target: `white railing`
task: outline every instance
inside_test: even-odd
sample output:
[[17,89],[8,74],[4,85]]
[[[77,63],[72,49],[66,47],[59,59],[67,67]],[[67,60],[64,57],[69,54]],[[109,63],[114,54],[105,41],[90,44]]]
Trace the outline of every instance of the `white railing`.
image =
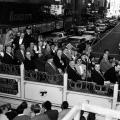
[[[25,90],[25,79],[24,81],[25,77],[24,64],[21,64],[20,69],[20,80],[21,78],[20,83],[20,93],[21,97],[20,95],[21,99],[25,99],[25,95],[24,90],[25,92],[24,88]],[[68,77],[67,73],[64,73],[64,80],[63,84],[64,82],[63,87],[63,101],[67,101],[67,97],[68,89],[67,90],[68,82]],[[118,85],[117,82],[114,86],[114,91],[112,101],[112,109],[116,109],[116,107],[118,96]],[[1,77],[4,75],[0,75]],[[10,77],[9,75],[8,77]]]
[[74,117],[74,120],[80,120],[80,111],[83,110],[89,112],[90,112],[101,115],[105,117],[105,120],[110,120],[114,118],[115,119],[120,119],[120,112],[118,111],[106,108],[101,108],[103,107],[88,104],[84,103],[83,104],[75,105],[70,111],[62,120],[72,120]]

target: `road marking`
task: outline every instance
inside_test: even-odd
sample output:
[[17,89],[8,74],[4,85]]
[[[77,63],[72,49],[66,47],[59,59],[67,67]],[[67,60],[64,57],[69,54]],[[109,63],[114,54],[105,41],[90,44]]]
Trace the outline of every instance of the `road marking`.
[[[106,32],[105,36],[104,36],[100,39],[102,40],[110,34],[111,34],[114,29],[120,25],[120,24],[119,22],[116,26],[107,33]],[[113,33],[114,33],[114,32],[113,31]]]
[[[106,37],[110,34],[111,34],[114,29],[120,25],[120,24],[119,22],[116,26],[103,36],[94,46],[94,47],[99,43]],[[114,33],[114,32],[113,31],[113,33]]]

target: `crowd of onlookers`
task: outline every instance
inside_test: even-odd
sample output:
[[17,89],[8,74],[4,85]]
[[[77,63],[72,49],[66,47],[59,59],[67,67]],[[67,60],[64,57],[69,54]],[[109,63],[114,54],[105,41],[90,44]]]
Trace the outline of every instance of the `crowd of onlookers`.
[[[4,104],[0,106],[0,120],[62,120],[62,118],[64,118],[67,113],[70,113],[68,112],[72,109],[69,107],[69,103],[67,101],[63,101],[61,105],[61,110],[53,109],[52,103],[50,101],[46,101],[41,105],[37,103],[32,104],[29,108],[27,101],[23,101],[16,109],[11,107],[11,104],[7,103],[9,104]],[[89,113],[87,117],[85,117],[84,112],[85,111],[81,111],[80,118],[80,120],[95,120],[95,114],[93,113]]]
[[49,75],[55,75],[59,74],[63,75],[66,71],[68,74],[68,78],[71,79],[76,82],[81,80],[85,81],[94,82],[99,85],[103,85],[107,83],[113,83],[119,82],[119,77],[120,65],[118,60],[117,60],[113,57],[109,56],[109,50],[104,50],[104,54],[97,61],[96,58],[92,53],[92,47],[88,44],[78,44],[77,50],[71,43],[69,43],[65,45],[63,40],[62,44],[58,42],[54,43],[51,38],[50,41],[47,37],[43,37],[42,35],[39,35],[36,40],[32,33],[32,29],[29,27],[27,27],[26,30],[21,32],[21,33],[17,32],[16,34],[11,30],[8,31],[6,35],[5,44],[0,46],[0,61],[3,63],[8,64],[19,65],[24,64],[25,70],[35,71],[36,72],[40,71],[41,72],[45,72]]

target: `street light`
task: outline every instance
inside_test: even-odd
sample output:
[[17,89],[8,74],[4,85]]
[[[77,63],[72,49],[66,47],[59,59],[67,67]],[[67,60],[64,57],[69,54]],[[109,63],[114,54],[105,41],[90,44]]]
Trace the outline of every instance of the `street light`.
[[91,5],[91,3],[88,3],[88,7],[92,6]]

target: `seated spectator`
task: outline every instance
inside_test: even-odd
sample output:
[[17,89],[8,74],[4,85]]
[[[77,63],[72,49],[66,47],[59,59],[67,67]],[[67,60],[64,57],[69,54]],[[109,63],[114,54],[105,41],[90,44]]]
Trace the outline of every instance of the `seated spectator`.
[[71,55],[72,53],[72,60],[74,60],[75,61],[79,56],[78,52],[76,52],[78,51],[74,49],[76,48],[72,48],[71,53],[72,51]]
[[[78,47],[78,52],[82,54],[86,47],[86,43],[85,42],[81,42],[83,43],[78,44],[77,49]],[[82,41],[85,41],[85,39],[84,37]]]
[[38,42],[41,41],[43,41],[43,37],[44,36],[40,35],[38,37]]
[[19,36],[19,34],[15,36],[14,40],[12,44],[14,47],[15,45],[15,50],[18,50],[20,45],[23,44],[24,44],[24,33],[22,31],[22,34],[21,32]]
[[86,47],[84,52],[87,56],[89,58],[91,56],[92,48],[90,45],[91,44],[86,44]]
[[19,64],[20,64],[24,63],[25,59],[25,49],[24,44],[21,44],[19,48],[15,53],[15,57],[18,63]]
[[48,75],[53,75],[60,74],[58,70],[53,62],[53,57],[52,56],[50,57],[49,58],[46,63],[45,66],[45,73],[46,71]]
[[46,61],[44,60],[46,60],[44,56],[42,54],[41,58],[40,56],[33,61],[34,63],[33,64],[35,65],[35,69],[39,70],[37,71],[45,72],[45,65]]
[[40,105],[38,104],[32,104],[31,107],[31,113],[32,111],[31,118],[32,118],[36,116],[40,115]]
[[[44,112],[46,111],[42,111],[42,110],[38,104],[32,106],[32,111],[34,112],[34,116],[30,119],[33,120],[51,120],[47,117],[49,116]],[[36,115],[35,116],[35,114],[36,114]]]
[[34,48],[34,43],[32,41],[29,46],[26,50],[26,52],[30,52],[31,56],[31,59],[35,59],[37,57],[37,53],[36,55]]
[[109,82],[114,84],[119,81],[119,77],[120,75],[119,74],[120,70],[120,66],[117,62],[116,65],[113,67],[112,67],[105,72],[104,76],[106,81],[111,81]]
[[9,104],[6,104],[8,108],[8,112],[6,113],[6,117],[7,116],[9,120],[13,120],[17,115],[17,114],[16,110],[11,107],[11,104],[7,103]]
[[113,67],[114,67],[117,61],[114,57],[109,57],[109,61]]
[[6,50],[4,56],[2,60],[3,63],[8,64],[17,64],[17,61],[16,61],[14,56],[12,54],[12,50],[11,46],[6,46]]
[[8,113],[8,108],[6,104],[5,104],[1,106],[0,107],[0,120],[9,120],[6,115],[7,111]]
[[50,50],[50,54],[53,56],[55,56],[58,49],[58,46],[53,43],[52,44],[50,47],[51,49]]
[[81,110],[80,119],[81,120],[85,120],[87,119],[83,116],[84,112],[85,111]]
[[118,45],[118,51],[120,56],[120,41]]
[[96,63],[98,63],[96,60],[95,56],[91,55],[89,58],[91,63],[89,64],[91,68],[91,70],[93,70]]
[[30,52],[26,52],[26,55],[24,63],[25,69],[26,70],[35,70],[35,65],[33,59],[31,57],[31,53]]
[[17,111],[18,115],[12,120],[31,120],[30,117],[30,115],[29,117],[26,113],[25,115],[25,110],[26,110],[28,106],[26,101],[24,101],[18,106]]
[[96,120],[95,113],[89,112],[88,117],[87,115],[87,120]]
[[63,51],[63,55],[67,58],[65,59],[72,60],[72,53],[71,49],[65,48]]
[[58,69],[59,73],[64,73],[65,70],[67,65],[66,66],[66,62],[65,58],[62,57],[63,52],[61,51],[63,50],[59,49],[58,48],[57,53],[53,58],[53,61],[55,65]]
[[6,46],[10,46],[12,44],[13,40],[14,33],[12,29],[9,29],[11,30],[7,30],[9,31],[7,32],[5,37],[5,41],[4,45]]
[[53,110],[51,109],[52,105],[50,101],[46,101],[45,103],[44,101],[43,107],[44,107],[46,111],[45,110],[45,114],[47,114],[49,119],[52,120],[57,120],[58,118],[58,111],[57,110]]
[[86,76],[86,65],[84,64],[82,64],[82,60],[81,59],[77,59],[76,62],[75,67],[77,71],[77,73],[81,76],[82,80],[85,80]]
[[51,54],[51,49],[49,43],[48,45],[49,42],[47,40],[45,48],[43,54],[44,52],[45,56],[47,56]]
[[24,41],[23,42],[25,46],[25,50],[26,49],[29,47],[30,43],[34,43],[35,41],[35,40],[32,35],[32,30],[30,26],[29,26],[27,27],[26,28],[26,29],[24,37]]
[[[17,114],[20,114],[21,112],[21,110],[24,111],[24,109],[26,109],[28,107],[28,105],[26,101],[24,101],[17,107],[16,111],[17,111]],[[19,113],[20,112],[20,113]]]
[[78,74],[76,69],[75,66],[75,62],[74,61],[70,61],[68,67],[67,66],[68,79],[70,79],[76,82],[77,80],[81,80],[81,78],[80,74]]
[[82,54],[81,56],[82,64],[88,65],[90,63],[90,59],[89,58],[86,54]]
[[100,70],[100,65],[99,64],[95,64],[95,66],[93,70],[92,69],[91,79],[92,81],[99,85],[104,85],[105,78],[104,77],[101,71]]
[[62,120],[64,117],[70,110],[68,107],[69,107],[69,105],[67,101],[63,101],[62,105],[61,106],[62,111],[60,112],[59,113],[58,120]]
[[39,54],[43,54],[43,48],[42,50],[43,42],[42,41],[38,41],[37,45],[34,46],[35,53]]
[[106,50],[104,53],[102,60],[101,58],[100,67],[101,71],[104,73],[109,69],[113,66],[112,65],[109,61],[108,56],[109,58],[108,54],[109,56],[109,51]]
[[1,62],[4,56],[4,49],[2,44],[0,44],[0,62]]
[[32,104],[30,108],[31,111],[30,116],[32,119],[35,115],[34,110],[34,104]]

